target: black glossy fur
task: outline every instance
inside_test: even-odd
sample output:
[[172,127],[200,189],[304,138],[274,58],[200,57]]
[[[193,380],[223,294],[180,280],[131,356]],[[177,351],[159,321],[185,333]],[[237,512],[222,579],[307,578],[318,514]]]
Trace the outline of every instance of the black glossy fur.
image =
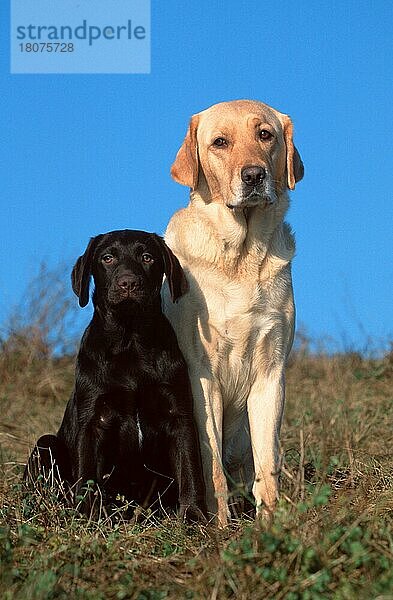
[[138,231],[124,230],[100,235],[91,239],[85,252],[78,260],[72,272],[73,289],[82,307],[89,302],[89,283],[92,275],[95,283],[93,298],[94,315],[82,338],[76,366],[76,380],[74,392],[68,403],[58,434],[42,436],[31,454],[25,473],[25,478],[34,479],[41,473],[48,473],[55,462],[54,476],[64,481],[74,496],[86,495],[81,507],[85,513],[96,512],[99,502],[94,491],[85,493],[86,482],[92,480],[98,484],[106,504],[110,504],[120,494],[142,505],[149,504],[160,494],[160,501],[164,506],[180,508],[180,514],[190,519],[200,519],[205,511],[204,490],[198,440],[192,414],[192,399],[186,365],[178,346],[174,331],[161,310],[160,291],[164,271],[167,276],[173,302],[188,288],[180,263],[158,235]]

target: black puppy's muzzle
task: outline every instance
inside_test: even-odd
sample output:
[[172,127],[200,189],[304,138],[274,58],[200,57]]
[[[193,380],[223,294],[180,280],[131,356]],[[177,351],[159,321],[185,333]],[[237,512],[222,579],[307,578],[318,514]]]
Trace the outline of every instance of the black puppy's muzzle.
[[132,299],[136,300],[144,296],[146,292],[142,277],[130,272],[124,272],[114,276],[109,290],[108,297],[111,302],[116,304],[128,299]]
[[141,291],[143,288],[141,281],[139,277],[135,275],[129,275],[123,274],[117,278],[117,286],[125,293],[129,294],[133,292]]

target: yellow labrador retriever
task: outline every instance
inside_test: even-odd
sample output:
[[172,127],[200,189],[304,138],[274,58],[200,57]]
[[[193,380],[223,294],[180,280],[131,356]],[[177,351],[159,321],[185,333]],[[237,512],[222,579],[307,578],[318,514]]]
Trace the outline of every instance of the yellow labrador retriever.
[[282,221],[288,207],[288,193],[303,176],[303,164],[293,142],[293,126],[289,117],[258,101],[241,100],[217,104],[193,116],[185,139],[170,170],[175,181],[192,188],[189,206],[175,213],[167,228],[166,241],[181,262],[189,283],[189,290],[176,305],[164,298],[165,311],[177,334],[180,346],[188,364],[194,399],[194,410],[200,436],[208,511],[217,516],[220,525],[225,526],[228,518],[228,490],[242,481],[252,487],[258,514],[267,516],[272,513],[278,493],[279,455],[279,435],[284,403],[284,370],[294,333],[294,306],[290,265],[295,247],[290,227]]

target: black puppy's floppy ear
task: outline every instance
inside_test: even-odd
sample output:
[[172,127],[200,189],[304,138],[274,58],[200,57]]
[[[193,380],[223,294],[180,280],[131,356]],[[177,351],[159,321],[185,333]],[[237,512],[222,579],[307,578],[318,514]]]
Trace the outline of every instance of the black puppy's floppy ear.
[[188,283],[179,261],[165,242],[160,236],[153,234],[155,240],[161,251],[164,263],[164,271],[168,281],[172,302],[176,302],[180,297],[188,291]]
[[89,287],[92,270],[94,253],[97,245],[103,235],[99,235],[91,239],[83,255],[78,258],[76,263],[73,268],[71,276],[72,286],[73,291],[79,299],[79,306],[84,307],[89,303]]

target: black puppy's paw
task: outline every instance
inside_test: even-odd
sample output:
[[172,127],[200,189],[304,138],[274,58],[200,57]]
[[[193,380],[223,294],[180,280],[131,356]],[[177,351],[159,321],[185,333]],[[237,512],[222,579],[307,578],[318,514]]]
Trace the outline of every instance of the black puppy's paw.
[[193,524],[191,523],[207,524],[207,519],[204,513],[197,505],[193,504],[181,504],[179,511],[179,517],[184,521],[188,523]]
[[75,497],[75,507],[79,512],[92,521],[98,521],[101,517],[105,515],[104,507],[106,503],[106,497],[102,490],[93,480],[89,480],[78,488]]

